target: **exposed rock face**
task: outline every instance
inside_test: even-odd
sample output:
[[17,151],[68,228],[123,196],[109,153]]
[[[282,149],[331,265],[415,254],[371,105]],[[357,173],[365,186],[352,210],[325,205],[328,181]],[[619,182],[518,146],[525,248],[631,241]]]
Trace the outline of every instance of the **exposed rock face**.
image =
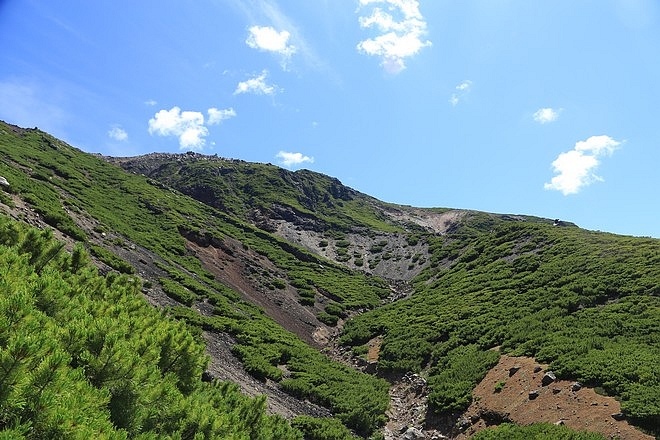
[[10,186],[10,185],[6,178],[2,176],[0,176],[0,186],[2,186],[6,187]]
[[325,228],[323,224],[315,217],[297,212],[292,208],[288,206],[277,204],[272,204],[271,211],[270,220],[283,220],[288,222],[303,229],[318,232],[323,232]]

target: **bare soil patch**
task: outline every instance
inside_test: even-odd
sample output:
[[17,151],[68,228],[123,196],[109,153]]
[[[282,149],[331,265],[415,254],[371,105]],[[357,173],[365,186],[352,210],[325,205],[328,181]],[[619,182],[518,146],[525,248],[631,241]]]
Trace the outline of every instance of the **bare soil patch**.
[[[582,431],[598,432],[612,439],[618,438],[628,440],[653,440],[652,436],[645,434],[624,420],[618,420],[621,410],[619,402],[613,398],[597,394],[593,389],[585,387],[574,387],[575,381],[557,380],[544,386],[542,383],[544,375],[548,372],[546,365],[539,364],[533,358],[502,356],[499,362],[474,390],[474,402],[458,423],[465,429],[456,439],[467,439],[480,430],[507,420],[522,425],[543,422],[564,424],[572,429]],[[530,392],[538,392],[536,397],[530,396]]]
[[274,264],[264,257],[243,247],[241,243],[226,239],[222,247],[211,246],[203,246],[191,241],[187,241],[187,247],[202,263],[203,267],[214,275],[217,279],[233,289],[241,295],[243,299],[264,309],[266,314],[286,329],[294,333],[311,346],[320,347],[326,339],[323,335],[330,332],[315,316],[316,309],[303,306],[298,302],[299,296],[293,287],[287,285],[284,289],[269,289],[266,283],[274,278],[286,279],[285,274],[281,274]]

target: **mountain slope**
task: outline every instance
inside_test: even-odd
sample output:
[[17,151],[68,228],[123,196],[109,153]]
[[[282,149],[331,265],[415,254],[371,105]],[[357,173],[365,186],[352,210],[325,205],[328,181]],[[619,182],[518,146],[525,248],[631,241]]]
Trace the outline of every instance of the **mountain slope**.
[[[660,420],[660,332],[660,241],[585,231],[565,221],[447,209],[423,209],[387,204],[346,187],[333,178],[308,171],[291,172],[272,166],[191,154],[176,155],[156,154],[133,158],[103,158],[85,154],[44,133],[1,124],[0,129],[0,175],[8,178],[9,189],[0,193],[4,211],[23,221],[53,226],[68,243],[83,241],[102,270],[135,273],[145,280],[143,292],[151,303],[203,330],[207,340],[223,346],[213,352],[236,357],[245,372],[275,390],[322,406],[355,432],[367,437],[385,423],[389,383],[329,359],[317,350],[324,347],[331,357],[387,378],[396,385],[413,371],[423,375],[429,407],[423,427],[454,435],[463,428],[453,423],[472,401],[472,390],[503,353],[532,356],[551,365],[558,377],[579,381],[621,399],[623,412],[632,422],[652,429]],[[330,419],[296,419],[309,435],[336,428]],[[284,414],[324,415],[323,409],[304,405]]]
[[203,384],[198,380],[205,364],[204,347],[184,325],[166,319],[139,297],[139,283],[135,277],[112,275],[99,276],[82,247],[77,245],[71,254],[62,251],[62,246],[53,239],[51,230],[29,229],[0,215],[0,430],[5,438],[131,438],[143,435],[152,438],[185,438],[198,431],[210,438],[240,438],[301,439],[302,435],[280,418],[264,415],[264,398],[248,399],[230,384]]
[[[254,272],[246,275],[255,290],[266,296],[272,290],[287,288],[293,283],[305,284],[296,295],[301,299],[319,297],[319,301],[330,302],[321,292],[359,306],[379,303],[379,295],[387,292],[378,282],[325,261],[321,273],[317,257],[223,213],[138,176],[131,175],[97,157],[82,153],[42,132],[2,125],[0,144],[4,159],[0,167],[0,172],[10,183],[10,191],[21,197],[3,195],[4,205],[15,206],[23,200],[29,203],[25,210],[11,211],[16,218],[29,220],[34,210],[41,219],[72,239],[85,239],[102,267],[136,273],[146,278],[145,293],[155,304],[169,306],[168,312],[208,331],[228,333],[237,341],[230,349],[242,362],[249,373],[262,380],[272,380],[291,393],[318,402],[332,410],[336,417],[362,434],[367,434],[377,427],[387,406],[387,385],[384,381],[352,370],[327,358],[275,323],[259,309],[240,299],[239,293],[214,278],[193,254],[187,236],[196,236],[229,250],[238,243],[241,250],[251,252],[271,261],[276,269],[266,269],[257,264],[249,266]],[[283,278],[282,271],[290,267],[289,281]],[[324,326],[317,321],[308,327]],[[199,309],[208,310],[207,314],[196,313]]]
[[[238,194],[246,207],[243,213],[257,211],[259,215],[245,215],[245,219],[352,267],[359,267],[343,256],[352,253],[354,259],[370,262],[362,267],[368,271],[381,265],[379,275],[400,280],[414,279],[414,294],[410,299],[373,310],[349,321],[341,340],[355,346],[380,337],[379,371],[399,373],[428,369],[431,404],[441,411],[465,409],[475,384],[495,358],[486,349],[497,346],[504,352],[538,357],[562,376],[576,378],[623,398],[623,409],[640,422],[652,427],[657,419],[658,374],[652,371],[658,360],[657,329],[652,323],[659,315],[657,297],[660,293],[658,241],[582,231],[570,223],[517,216],[502,216],[446,210],[427,211],[387,205],[350,190],[341,192],[351,203],[360,199],[363,215],[348,226],[327,221],[327,208],[338,208],[337,218],[346,218],[345,209],[335,186],[328,185],[326,176],[319,176],[320,186],[305,184],[311,172],[292,173],[270,166],[231,162],[231,172],[246,176],[261,175],[248,186],[236,184],[229,190],[220,186],[237,180],[211,177],[225,174],[227,160],[190,155],[185,160],[167,161],[168,166],[143,169],[148,175],[213,205],[226,206],[224,194]],[[618,328],[622,311],[633,308],[640,313],[630,321],[630,329]],[[313,242],[343,242],[342,253],[331,254]],[[149,156],[121,161],[124,168],[135,171],[135,164],[149,164]],[[375,258],[380,242],[400,253],[386,252],[385,264]],[[448,218],[460,219],[440,229],[429,226]],[[407,271],[389,262],[408,261]],[[368,234],[379,234],[379,240],[363,241]],[[471,373],[463,367],[467,361],[477,368]],[[616,362],[620,370],[613,375],[609,366]],[[309,201],[324,201],[322,210]],[[196,182],[195,190],[185,185],[190,181]],[[397,229],[379,225],[384,220]],[[421,323],[411,325],[411,316]],[[615,342],[607,338],[615,335],[619,337]],[[640,367],[637,359],[646,359]],[[264,218],[280,224],[263,222]],[[365,225],[372,225],[365,235]]]

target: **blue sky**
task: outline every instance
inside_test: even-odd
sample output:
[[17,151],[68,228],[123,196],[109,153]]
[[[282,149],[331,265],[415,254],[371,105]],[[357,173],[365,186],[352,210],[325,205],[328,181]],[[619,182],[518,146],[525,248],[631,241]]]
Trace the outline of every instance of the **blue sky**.
[[660,48],[660,3],[654,0],[296,0],[82,1],[0,0],[0,119],[23,126],[41,128],[86,151],[121,156],[160,152],[194,151],[250,161],[273,163],[291,169],[307,168],[339,178],[344,184],[388,202],[425,207],[449,207],[565,219],[586,228],[623,234],[660,237]]

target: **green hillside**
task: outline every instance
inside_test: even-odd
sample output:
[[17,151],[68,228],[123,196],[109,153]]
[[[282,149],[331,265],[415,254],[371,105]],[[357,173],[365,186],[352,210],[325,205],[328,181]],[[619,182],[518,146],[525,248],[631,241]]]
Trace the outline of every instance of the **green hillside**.
[[494,224],[482,233],[454,234],[434,238],[430,265],[415,281],[415,296],[365,313],[347,323],[342,338],[346,344],[359,345],[378,335],[384,335],[379,368],[394,372],[429,369],[430,399],[439,411],[465,409],[470,402],[471,390],[497,360],[499,352],[531,356],[548,363],[562,377],[576,379],[620,398],[625,412],[631,417],[652,426],[659,421],[660,409],[660,241],[520,222]]
[[[627,419],[657,435],[660,424],[660,240],[587,231],[568,223],[530,217],[461,212],[435,230],[419,218],[447,214],[447,209],[424,210],[386,204],[342,185],[337,179],[308,171],[291,172],[272,166],[191,154],[109,159],[81,152],[43,132],[0,123],[0,173],[10,184],[0,188],[1,285],[0,336],[0,429],[32,438],[139,437],[154,438],[288,438],[335,439],[355,436],[378,438],[387,419],[389,382],[408,372],[420,373],[428,381],[430,409],[438,415],[458,414],[472,402],[472,390],[503,353],[529,356],[548,364],[559,378],[574,379],[620,400]],[[301,333],[285,330],[282,317],[249,302],[232,284],[229,265],[213,274],[193,246],[225,249],[233,259],[249,261],[246,278],[265,296],[291,291],[301,311],[309,311],[317,327],[341,325],[336,340],[357,358],[365,356],[373,339],[382,341],[373,374],[367,374],[327,357]],[[290,421],[265,414],[265,398],[249,399],[228,383],[204,383],[199,379],[207,365],[201,332],[218,332],[233,337],[232,352],[256,380],[276,383],[286,393],[327,408],[333,418],[298,417]],[[274,225],[285,223],[315,244],[306,247],[282,237]],[[49,229],[30,229],[24,224],[44,221],[63,241],[55,241]],[[542,426],[530,429],[560,438],[566,431]],[[161,310],[149,307],[140,292],[159,303]],[[366,273],[376,265],[388,263],[378,274]],[[503,426],[520,437],[528,431]],[[253,423],[233,421],[247,416]],[[327,246],[335,253],[318,253]]]
[[[388,400],[386,382],[331,361],[265,316],[261,310],[239,299],[235,292],[215,280],[186,249],[182,233],[197,232],[220,239],[229,236],[256,250],[290,272],[290,277],[306,285],[303,295],[321,288],[353,306],[375,306],[385,289],[378,281],[346,270],[327,261],[320,275],[318,258],[218,210],[167,189],[143,177],[129,174],[97,157],[83,153],[38,130],[25,130],[3,124],[0,130],[0,149],[5,159],[0,165],[0,174],[11,183],[10,192],[20,195],[52,226],[76,240],[88,240],[112,231],[158,254],[166,276],[158,280],[166,292],[181,302],[180,306],[169,309],[168,313],[205,329],[228,332],[239,340],[234,350],[255,377],[280,381],[288,391],[328,406],[343,423],[366,436],[382,423]],[[88,245],[90,250],[106,256],[106,262],[113,268],[129,272],[126,262],[108,252],[99,251],[98,245]],[[202,316],[185,307],[202,298],[214,305],[212,316]],[[73,221],[74,217],[87,219],[95,225],[92,231],[84,230]],[[286,365],[292,374],[285,379],[277,365]],[[11,204],[10,196],[3,194],[3,202]],[[300,255],[308,255],[301,262]]]
[[280,207],[291,208],[296,215],[312,221],[313,227],[322,230],[331,230],[335,233],[345,232],[358,228],[367,228],[372,231],[404,231],[386,218],[378,207],[384,205],[375,199],[343,185],[338,180],[325,175],[305,170],[291,172],[270,164],[252,163],[192,153],[178,156],[163,154],[156,154],[132,158],[114,158],[110,159],[129,171],[145,175],[207,204],[245,219],[259,214],[274,217],[286,215]]

